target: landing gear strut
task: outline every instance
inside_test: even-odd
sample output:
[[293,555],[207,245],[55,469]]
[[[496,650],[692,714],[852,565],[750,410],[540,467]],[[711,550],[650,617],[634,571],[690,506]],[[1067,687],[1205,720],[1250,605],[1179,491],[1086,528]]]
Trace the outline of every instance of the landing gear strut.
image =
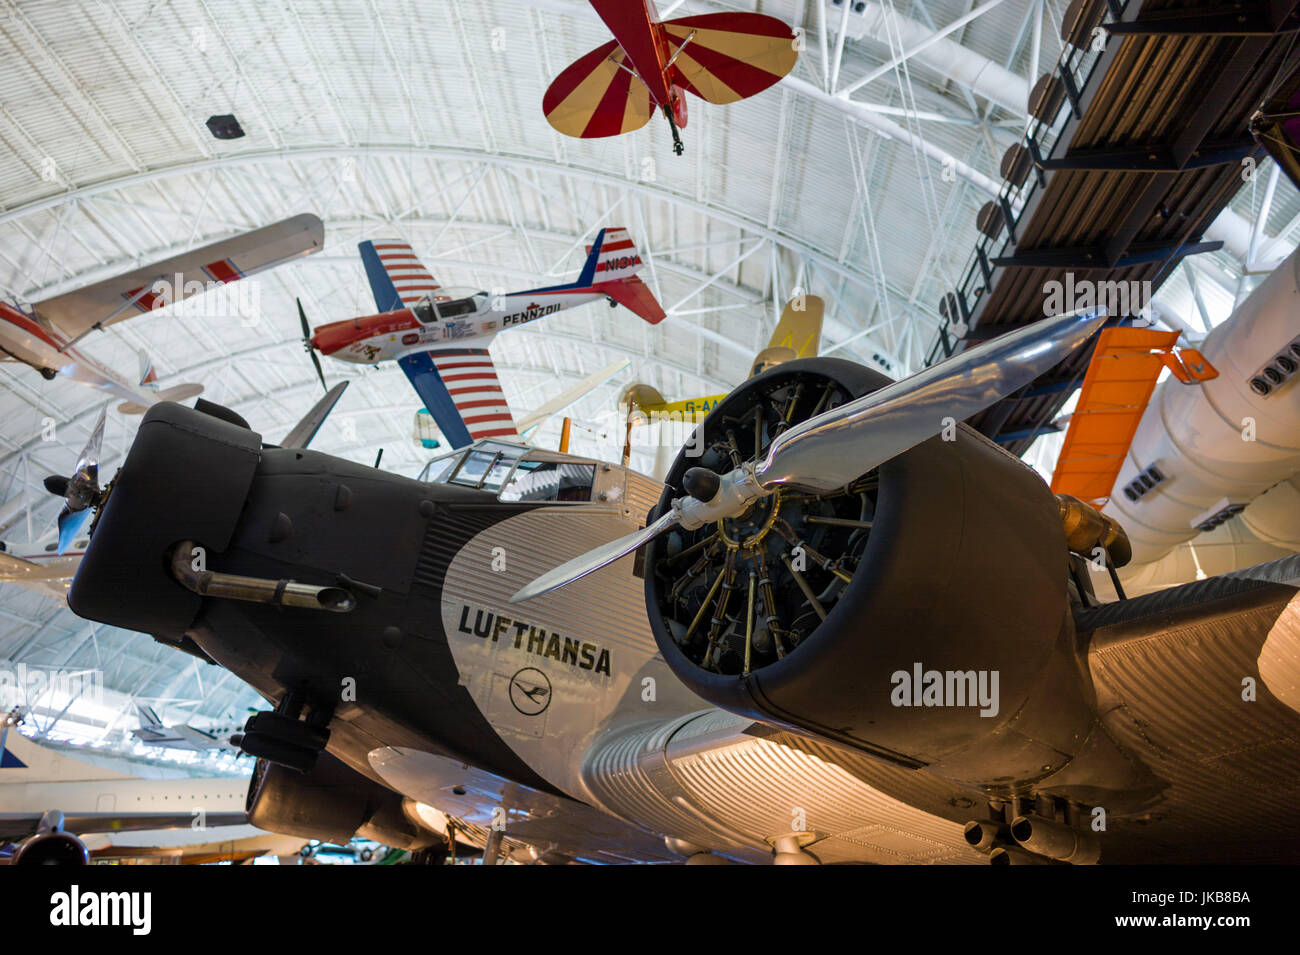
[[681,140],[677,124],[674,118],[672,110],[670,106],[666,104],[662,108],[669,123],[673,139],[673,149],[675,154],[681,156],[684,152],[684,145]]

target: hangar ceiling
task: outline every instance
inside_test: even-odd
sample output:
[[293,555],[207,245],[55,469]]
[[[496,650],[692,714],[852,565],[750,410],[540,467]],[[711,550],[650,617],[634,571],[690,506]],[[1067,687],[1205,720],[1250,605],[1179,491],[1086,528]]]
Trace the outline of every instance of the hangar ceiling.
[[[326,251],[250,281],[246,291],[213,294],[118,325],[82,343],[87,353],[130,375],[146,350],[163,385],[195,380],[273,441],[282,436],[320,393],[298,329],[293,299],[300,298],[313,325],[373,311],[355,243],[381,235],[407,238],[443,284],[512,291],[576,273],[586,240],[602,225],[627,225],[647,260],[646,278],[671,317],[652,329],[624,310],[591,306],[500,335],[492,348],[511,406],[525,412],[614,361],[631,367],[574,406],[576,452],[612,457],[620,450],[613,409],[619,389],[636,379],[677,397],[727,390],[741,379],[788,296],[801,287],[828,300],[823,350],[902,376],[920,367],[934,340],[940,296],[954,285],[975,241],[975,213],[998,183],[998,162],[1023,129],[1028,86],[1059,57],[1064,0],[814,0],[658,1],[661,16],[754,8],[802,27],[803,51],[792,78],[762,95],[722,109],[693,100],[684,157],[675,157],[663,123],[612,140],[568,141],[547,126],[538,104],[552,76],[608,36],[584,0],[367,1],[107,0],[85,3],[3,1],[0,20],[0,297],[27,303],[230,234],[308,210],[326,221]],[[156,701],[214,720],[254,702],[247,688],[143,637],[81,621],[58,602],[0,584],[0,660],[103,669],[105,683],[128,700],[99,718],[103,737],[133,723],[129,699]],[[92,390],[9,363],[0,367],[0,536],[21,554],[50,544],[59,503],[40,489],[43,475],[68,471],[104,401]],[[411,439],[417,400],[397,368],[360,368],[326,360],[326,375],[353,383],[313,446],[369,464],[383,447],[383,467],[413,475],[430,455]],[[1300,229],[1300,195],[1263,175],[1234,200],[1237,227],[1260,231],[1251,244],[1257,263],[1278,259]],[[1202,257],[1171,282],[1162,298],[1213,324],[1248,287],[1239,249]],[[113,473],[139,420],[111,414],[102,471]],[[232,112],[248,135],[224,142],[208,134],[207,117]],[[533,439],[554,447],[560,422],[553,419]],[[632,463],[648,470],[653,450],[637,449]]]

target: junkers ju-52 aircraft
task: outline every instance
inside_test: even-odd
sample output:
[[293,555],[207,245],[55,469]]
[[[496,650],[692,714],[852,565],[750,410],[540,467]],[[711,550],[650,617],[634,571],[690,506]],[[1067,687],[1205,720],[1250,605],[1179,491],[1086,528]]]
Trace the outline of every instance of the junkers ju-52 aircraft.
[[1294,860],[1300,829],[1294,809],[1300,751],[1300,557],[1118,603],[1098,603],[1089,576],[1126,559],[1123,531],[1087,505],[1054,497],[1032,469],[958,422],[1056,364],[1100,328],[1102,315],[1070,313],[1016,330],[897,383],[847,360],[788,360],[751,377],[708,414],[695,458],[681,452],[662,485],[615,465],[487,439],[436,462],[416,481],[302,449],[270,447],[229,410],[162,404],[150,410],[120,471],[101,495],[91,541],[68,601],[81,616],[140,631],[232,670],[275,706],[250,718],[239,743],[259,758],[248,795],[251,821],[273,830],[338,841],[360,828],[401,847],[441,846],[449,825],[481,836],[489,859],[615,861],[1090,863]]

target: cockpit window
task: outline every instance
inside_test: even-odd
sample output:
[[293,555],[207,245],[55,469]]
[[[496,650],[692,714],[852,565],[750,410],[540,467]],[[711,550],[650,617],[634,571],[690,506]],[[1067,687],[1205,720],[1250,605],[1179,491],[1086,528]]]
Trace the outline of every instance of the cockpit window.
[[595,466],[587,464],[532,461],[521,461],[509,483],[503,488],[499,496],[502,501],[544,501],[585,502],[590,501],[595,477]]
[[595,476],[595,464],[581,461],[551,460],[552,454],[524,446],[492,441],[481,441],[473,445],[431,460],[420,473],[419,480],[434,483],[452,484],[496,492],[503,502],[553,501],[558,502],[587,502],[591,500]]
[[481,441],[476,444],[430,461],[422,471],[419,479],[432,483],[447,483],[487,490],[497,491],[503,486],[516,464],[530,449],[525,446],[515,445],[493,441]]
[[418,477],[419,481],[427,483],[444,483],[459,463],[463,454],[463,449],[430,460],[424,467]]
[[448,482],[481,489],[496,490],[503,485],[515,463],[515,457],[506,457],[500,450],[490,447],[471,450],[462,461],[461,465],[451,477]]
[[439,318],[444,320],[474,313],[478,309],[475,300],[471,297],[445,302],[434,302],[434,309]]
[[410,308],[420,323],[425,324],[471,315],[479,311],[488,297],[486,293],[481,292],[468,296],[451,300],[435,301],[427,295]]

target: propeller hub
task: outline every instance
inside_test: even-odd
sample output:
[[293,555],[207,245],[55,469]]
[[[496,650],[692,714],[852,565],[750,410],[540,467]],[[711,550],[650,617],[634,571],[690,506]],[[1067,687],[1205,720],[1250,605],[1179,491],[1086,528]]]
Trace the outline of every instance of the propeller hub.
[[686,471],[682,480],[683,488],[690,496],[703,503],[708,503],[716,496],[721,484],[721,479],[719,475],[710,469],[702,467],[693,467]]
[[779,516],[781,509],[781,491],[777,493],[751,501],[740,514],[730,517],[725,517],[718,521],[717,526],[723,542],[729,547],[747,551],[755,550],[766,538]]
[[[706,501],[689,494],[673,502],[673,510],[682,526],[689,530],[728,518],[741,517],[756,499],[770,495],[775,490],[762,487],[757,481],[751,463],[736,468],[724,475],[717,475],[717,488]],[[690,469],[702,471],[707,469]]]
[[43,480],[43,484],[48,493],[61,498],[68,496],[69,478],[61,475],[48,475]]

